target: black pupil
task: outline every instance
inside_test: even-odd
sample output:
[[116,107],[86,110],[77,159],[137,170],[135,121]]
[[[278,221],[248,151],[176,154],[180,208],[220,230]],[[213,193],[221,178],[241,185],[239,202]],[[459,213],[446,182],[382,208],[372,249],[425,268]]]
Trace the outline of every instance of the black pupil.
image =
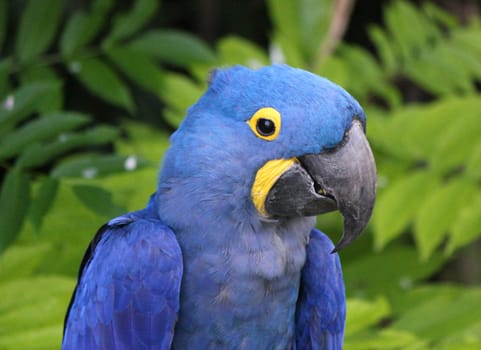
[[269,119],[260,118],[257,122],[256,127],[256,128],[260,135],[264,136],[268,136],[272,135],[275,131],[276,129],[275,125],[273,121]]

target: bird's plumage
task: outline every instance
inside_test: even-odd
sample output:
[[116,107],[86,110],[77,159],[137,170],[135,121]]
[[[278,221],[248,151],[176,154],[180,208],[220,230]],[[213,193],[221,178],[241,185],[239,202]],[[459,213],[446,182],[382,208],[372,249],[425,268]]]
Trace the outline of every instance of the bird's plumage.
[[[109,222],[96,236],[81,265],[78,284],[66,320],[63,349],[327,349],[341,349],[345,317],[345,296],[339,257],[331,252],[335,246],[324,234],[314,228],[315,217],[299,215],[303,209],[286,217],[270,216],[260,212],[253,203],[251,192],[259,170],[272,160],[289,159],[299,168],[302,164],[301,155],[329,152],[343,143],[355,119],[365,126],[365,116],[359,104],[340,87],[313,74],[286,66],[271,66],[256,71],[237,66],[213,72],[208,91],[188,112],[185,120],[173,136],[161,170],[157,191],[144,210],[124,215]],[[262,108],[275,111],[283,119],[274,137],[264,138],[250,118]],[[313,180],[308,182],[314,191]]]
[[295,341],[296,349],[324,349],[329,350],[342,349],[346,311],[344,285],[340,261],[338,254],[330,254],[334,246],[328,237],[318,230],[313,228],[310,236],[310,240],[307,250],[307,259],[302,271],[301,283],[296,312],[296,337]]
[[79,277],[79,282],[66,318],[66,325],[63,344],[63,349],[168,349],[172,340],[179,306],[179,293],[182,275],[182,254],[173,232],[159,220],[155,212],[155,202],[151,201],[146,209],[136,212],[127,214],[112,220],[101,228],[97,234],[92,247],[86,253]]

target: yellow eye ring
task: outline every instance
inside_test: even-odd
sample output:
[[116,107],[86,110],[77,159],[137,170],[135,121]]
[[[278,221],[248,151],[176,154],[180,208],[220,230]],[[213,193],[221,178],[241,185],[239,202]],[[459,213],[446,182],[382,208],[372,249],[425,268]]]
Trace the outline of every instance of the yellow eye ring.
[[252,117],[247,121],[247,123],[256,136],[267,141],[271,141],[275,140],[278,136],[280,132],[281,126],[281,116],[279,112],[273,108],[269,107],[265,107],[256,111]]

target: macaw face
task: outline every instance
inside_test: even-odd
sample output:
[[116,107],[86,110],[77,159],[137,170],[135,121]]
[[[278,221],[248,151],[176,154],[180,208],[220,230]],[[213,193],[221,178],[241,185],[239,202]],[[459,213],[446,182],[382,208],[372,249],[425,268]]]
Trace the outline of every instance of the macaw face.
[[208,91],[190,110],[182,125],[172,138],[172,147],[167,158],[161,178],[177,176],[203,179],[205,186],[211,186],[211,192],[220,195],[230,194],[236,200],[253,206],[260,217],[275,219],[302,216],[312,216],[338,209],[344,215],[344,235],[336,249],[347,245],[360,233],[369,220],[375,200],[376,174],[374,159],[365,135],[365,116],[359,104],[343,89],[327,80],[302,70],[276,65],[255,70],[239,66],[213,72]]

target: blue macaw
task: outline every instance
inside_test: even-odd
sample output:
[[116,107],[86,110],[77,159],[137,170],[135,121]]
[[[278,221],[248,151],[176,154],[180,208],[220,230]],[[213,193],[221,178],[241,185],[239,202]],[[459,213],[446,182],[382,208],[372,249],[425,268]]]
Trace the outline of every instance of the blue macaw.
[[[110,221],[100,229],[91,243],[82,261],[77,284],[65,320],[62,349],[342,349],[346,309],[344,285],[337,251],[358,236],[369,220],[375,200],[376,172],[373,156],[365,135],[365,114],[355,99],[339,86],[314,74],[284,65],[274,65],[255,70],[240,66],[216,70],[211,74],[208,91],[188,111],[186,118],[172,137],[159,177],[157,190],[143,210],[126,214]],[[344,217],[344,234],[336,247],[325,234],[314,228],[316,215],[338,209]]]

